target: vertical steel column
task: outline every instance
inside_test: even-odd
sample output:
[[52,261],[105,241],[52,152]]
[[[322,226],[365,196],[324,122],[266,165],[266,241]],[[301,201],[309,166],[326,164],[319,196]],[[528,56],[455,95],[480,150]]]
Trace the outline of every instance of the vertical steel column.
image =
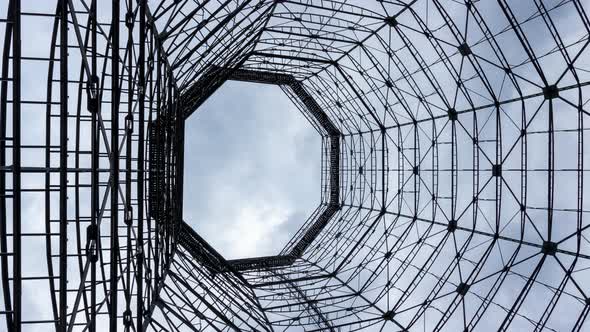
[[127,286],[124,293],[125,299],[125,311],[123,317],[125,331],[129,330],[132,323],[131,314],[131,296],[130,292],[131,278],[131,263],[132,255],[131,228],[133,221],[132,192],[131,190],[132,174],[132,142],[134,122],[133,111],[133,30],[134,21],[133,6],[133,1],[128,2],[127,12],[125,16],[125,23],[128,33],[126,52],[128,68],[127,73],[127,114],[125,120],[126,151],[125,156],[125,215],[124,220],[126,227],[126,263],[128,265],[124,281]]
[[144,188],[144,133],[145,89],[145,63],[146,23],[145,18],[147,5],[146,0],[138,0],[140,21],[139,32],[139,57],[137,65],[139,69],[138,88],[139,124],[138,163],[137,190],[138,205],[137,252],[137,328],[143,327],[143,263],[144,257],[143,218],[144,198],[143,200]]
[[[146,215],[148,244],[147,251],[147,255],[146,286],[147,284],[146,293],[146,298],[151,300],[151,285],[153,278],[153,273],[155,269],[153,266],[152,256],[153,244],[154,246],[152,235],[152,211],[151,207],[153,203],[150,198],[148,200],[150,208]],[[149,33],[150,42],[148,63],[150,68],[149,75],[149,81],[148,124],[148,136],[155,128],[152,121],[153,119],[154,91],[154,62],[155,60],[153,48],[153,34]],[[144,10],[144,21],[146,13],[145,9],[146,4],[144,2],[143,12]],[[150,176],[149,181],[154,181]],[[148,28],[148,26],[144,26],[144,30]],[[143,193],[141,198],[143,199]]]
[[118,259],[118,217],[119,153],[118,148],[119,142],[118,135],[119,125],[118,121],[119,111],[119,42],[119,27],[120,15],[119,0],[112,0],[112,20],[111,24],[112,36],[112,54],[111,65],[112,65],[111,92],[111,171],[112,186],[111,191],[111,206],[110,253],[110,310],[109,314],[110,322],[110,332],[117,332],[117,297],[118,275],[117,271]]
[[165,266],[167,270],[170,266],[171,248],[171,231],[173,220],[172,221],[173,198],[172,183],[173,179],[172,175],[173,155],[173,146],[174,142],[173,137],[174,132],[173,119],[174,121],[173,115],[175,114],[174,105],[174,98],[173,93],[174,91],[172,77],[172,70],[168,67],[166,70],[167,97],[166,101],[167,105],[166,110],[166,118],[165,131],[167,132],[165,149],[166,157],[165,169],[166,199],[164,211],[165,211],[164,221],[165,227]]
[[92,76],[87,84],[92,84],[86,88],[89,89],[89,94],[93,94],[93,98],[88,106],[91,116],[91,150],[92,156],[91,165],[91,233],[92,237],[90,240],[91,252],[88,258],[91,262],[90,311],[90,319],[89,332],[96,332],[96,271],[96,263],[98,259],[97,245],[98,235],[97,219],[99,203],[98,175],[99,159],[99,133],[97,124],[99,108],[99,99],[97,69],[97,7],[96,0],[92,0],[90,11],[91,47],[91,74]]
[[[8,244],[7,226],[8,222],[7,217],[7,206],[6,201],[7,197],[6,184],[6,172],[0,172],[0,265],[2,285],[4,290],[3,297],[6,313],[6,326],[7,330],[11,329],[14,323],[13,322],[12,306],[13,302],[10,291],[9,275]],[[6,25],[5,37],[3,45],[1,77],[0,84],[0,167],[7,167],[6,160],[7,123],[8,95],[8,84],[10,47],[12,38],[13,25],[11,21],[11,16],[14,12],[14,1],[10,1],[8,9],[8,21]]]
[[59,291],[59,331],[66,331],[67,305],[67,225],[68,221],[67,216],[67,156],[68,130],[67,126],[68,118],[68,35],[68,0],[61,0],[60,35],[60,141],[60,173],[59,180],[60,184],[59,191]]
[[177,134],[177,149],[176,172],[176,176],[177,180],[176,187],[177,188],[176,193],[177,223],[183,220],[183,192],[184,160],[184,155],[185,119],[183,115],[180,107],[177,107],[177,114],[178,120],[177,131],[176,136]]
[[[161,65],[162,61],[161,56],[158,51],[157,59],[156,94],[156,119],[153,124],[152,130],[156,130],[158,132],[155,136],[156,142],[156,146],[163,144],[162,137],[164,122],[162,119],[162,114],[161,110],[162,106],[161,90],[162,78],[162,70]],[[155,245],[156,251],[154,255],[154,269],[155,273],[154,278],[154,289],[158,287],[160,276],[159,266],[161,250],[160,249],[161,244],[160,240],[160,229],[162,223],[160,214],[161,202],[159,197],[150,199],[155,200],[156,208],[156,215],[154,220],[155,224]],[[150,179],[150,181],[155,181],[159,183],[159,178],[161,175],[159,170],[156,171],[156,179]],[[149,166],[154,167],[154,164]]]
[[21,16],[21,0],[14,0],[14,4],[12,16],[13,24],[13,43],[12,62],[13,90],[12,107],[13,113],[12,117],[13,133],[13,226],[13,283],[14,291],[13,295],[14,327],[15,332],[21,331],[22,313],[22,273],[21,269],[22,265],[21,244]]

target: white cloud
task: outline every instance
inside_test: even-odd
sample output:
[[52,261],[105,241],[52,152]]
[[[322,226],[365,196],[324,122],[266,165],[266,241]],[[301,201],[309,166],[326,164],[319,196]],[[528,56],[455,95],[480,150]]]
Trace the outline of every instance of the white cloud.
[[185,142],[184,219],[211,244],[228,259],[277,254],[293,233],[320,202],[320,166],[321,140],[319,134],[311,127],[284,93],[276,86],[237,82],[227,82],[187,121]]

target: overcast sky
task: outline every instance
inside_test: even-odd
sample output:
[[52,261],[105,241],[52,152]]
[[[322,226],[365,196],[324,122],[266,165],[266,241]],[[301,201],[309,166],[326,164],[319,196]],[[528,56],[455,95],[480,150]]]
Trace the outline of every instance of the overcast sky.
[[227,258],[251,257],[278,253],[298,228],[320,202],[320,166],[321,138],[278,86],[230,81],[225,83],[186,123],[184,195],[184,219],[191,225],[209,242]]
[[[250,257],[277,253],[319,203],[320,185],[320,137],[278,87],[235,82],[228,82],[187,120],[186,133],[184,204],[184,219],[200,234],[227,258]],[[23,26],[23,55],[47,57],[53,18],[28,17]],[[25,193],[23,197],[23,232],[44,232],[44,198],[42,194]],[[39,294],[47,294],[47,282],[28,282],[23,292],[27,319],[49,319],[48,300],[40,301]],[[45,124],[44,107],[27,105],[23,109],[23,121],[26,125],[23,143],[28,144],[43,142]],[[27,237],[22,242],[28,250],[23,272],[27,276],[39,275],[46,272],[44,251],[45,243],[37,238]],[[46,85],[39,82],[38,64],[27,63],[23,69],[23,99],[42,100],[46,97]],[[575,202],[576,182],[562,176],[556,183],[556,208],[570,208]],[[529,184],[529,205],[544,206],[546,198],[545,173],[533,178],[534,172],[530,172],[532,179]],[[529,168],[546,166],[546,146],[542,139],[530,138]],[[526,33],[535,47],[555,47],[544,29],[533,30],[541,20],[527,26]],[[498,302],[506,305],[510,303],[513,289],[520,290],[520,279],[515,277],[506,282]],[[576,122],[564,124],[566,120],[577,120],[576,113],[558,103],[561,128],[575,128]],[[54,2],[37,1],[25,3],[24,11],[53,12]],[[552,17],[561,29],[579,29],[579,24],[564,12],[561,17],[554,13]],[[560,167],[577,167],[576,154],[566,155],[568,149],[560,148],[557,154]],[[542,270],[542,281],[563,276],[554,260]],[[574,134],[557,134],[556,147],[576,146],[577,140]],[[23,151],[23,164],[30,166],[42,166],[43,159],[30,151]],[[528,295],[531,300],[547,301],[546,288],[537,287]],[[462,164],[470,165],[470,142],[461,141]],[[515,132],[508,121],[503,121],[503,142],[510,142]],[[28,173],[23,178],[23,186],[30,187],[44,180]],[[573,223],[575,215],[563,213],[559,216],[560,228],[566,230],[566,222]],[[470,176],[460,176],[461,188],[467,188],[463,195],[471,195]],[[531,210],[529,214],[536,218],[536,226],[543,227],[545,212]],[[513,47],[505,47],[503,51],[515,58],[524,51],[515,43]],[[520,114],[520,104],[504,105],[506,113]],[[521,311],[535,319],[539,313],[525,311],[545,307],[530,305]],[[552,63],[550,58],[543,63],[546,73],[557,74],[560,70],[550,70]],[[510,206],[509,199],[503,199],[502,208],[507,216]],[[505,20],[499,15],[498,21],[488,20],[488,24],[505,25]],[[69,200],[70,218],[74,214],[74,195]],[[520,264],[524,274],[530,274],[531,264]],[[89,145],[88,134],[82,129],[82,144]],[[493,216],[495,209],[486,210],[482,207],[481,215]],[[588,68],[586,57],[582,57],[577,63],[583,68]],[[71,276],[78,275],[77,265],[70,264]],[[109,10],[100,10],[104,22],[108,21]],[[70,93],[71,110],[75,109],[75,93]],[[79,52],[71,51],[70,62],[75,63]],[[546,124],[546,114],[542,113],[538,118],[540,124]],[[442,176],[438,179],[442,186],[451,178]],[[72,241],[76,230],[71,224],[69,228]],[[535,77],[533,72],[522,71],[527,78]],[[484,4],[491,7],[498,6],[494,0]],[[70,33],[70,42],[75,45],[73,29]],[[87,209],[88,199],[83,199],[81,205]],[[585,280],[579,271],[576,277],[579,281]],[[565,311],[568,306],[560,304],[559,311]],[[76,278],[72,277],[69,284],[74,286]],[[33,36],[42,42],[33,44]],[[528,14],[535,9],[518,11]],[[481,54],[482,50],[475,47],[474,52]],[[532,109],[535,105],[531,102],[526,108]],[[431,290],[426,287],[421,287],[424,293]],[[367,1],[367,6],[379,4]],[[554,317],[569,317],[564,313]],[[74,144],[72,132],[70,147]],[[533,4],[522,1],[523,6]],[[506,97],[512,92],[507,88]],[[111,110],[105,109],[106,117]],[[54,208],[53,219],[58,211]],[[521,232],[519,227],[512,232]]]

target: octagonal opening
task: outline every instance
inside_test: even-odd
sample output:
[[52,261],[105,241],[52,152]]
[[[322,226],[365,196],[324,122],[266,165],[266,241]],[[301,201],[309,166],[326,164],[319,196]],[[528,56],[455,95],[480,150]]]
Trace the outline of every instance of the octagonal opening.
[[227,81],[212,95],[185,122],[183,217],[185,221],[210,244],[227,259],[267,256],[277,254],[320,203],[321,163],[321,136],[278,85],[233,81]]

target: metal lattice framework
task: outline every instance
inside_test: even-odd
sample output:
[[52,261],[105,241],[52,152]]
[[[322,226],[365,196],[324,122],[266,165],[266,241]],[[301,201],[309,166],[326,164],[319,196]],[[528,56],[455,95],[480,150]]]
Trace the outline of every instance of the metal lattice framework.
[[[0,330],[19,331],[415,331],[587,331],[590,306],[590,242],[587,129],[590,74],[588,2],[580,0],[149,0],[3,0],[0,6],[0,213]],[[228,79],[279,85],[322,137],[322,201],[283,250],[274,256],[227,261],[183,220],[184,121]]]

